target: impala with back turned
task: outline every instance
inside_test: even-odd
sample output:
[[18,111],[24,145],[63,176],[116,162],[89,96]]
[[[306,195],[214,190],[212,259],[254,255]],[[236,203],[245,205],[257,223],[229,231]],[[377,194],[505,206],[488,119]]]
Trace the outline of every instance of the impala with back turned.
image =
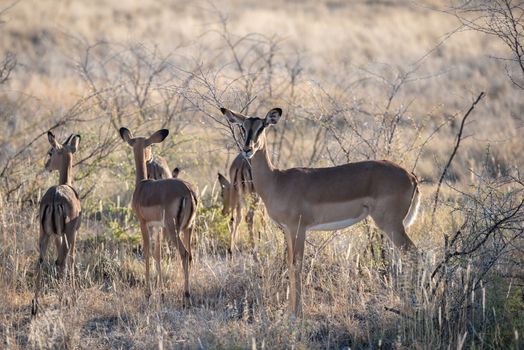
[[55,170],[59,171],[59,184],[49,188],[42,198],[40,204],[40,222],[39,255],[37,276],[35,296],[32,303],[32,314],[36,315],[38,311],[40,291],[42,287],[42,267],[47,250],[49,240],[54,239],[57,252],[56,266],[58,267],[59,277],[65,276],[68,268],[72,269],[71,274],[72,284],[74,289],[74,264],[76,233],[81,223],[81,206],[80,199],[72,184],[73,178],[72,174],[73,154],[77,151],[80,140],[80,135],[71,134],[62,145],[57,141],[53,133],[49,130],[47,134],[51,148],[48,154],[48,159],[45,164],[45,169],[50,172]]
[[[132,147],[136,169],[136,175],[135,188],[132,200],[132,206],[139,222],[143,240],[143,247],[146,272],[146,297],[149,298],[151,294],[149,260],[151,253],[151,230],[156,226],[162,227],[176,246],[182,259],[182,264],[184,272],[184,303],[190,304],[189,271],[192,258],[191,249],[191,238],[197,205],[196,194],[188,183],[176,178],[153,180],[148,179],[146,160],[146,156],[150,151],[150,146],[155,143],[160,143],[170,134],[167,129],[158,130],[149,137],[133,137],[130,131],[125,128],[120,128],[119,132],[122,139]],[[153,254],[155,259],[160,290],[162,291],[163,287],[161,268],[161,247],[159,237],[155,243]]]
[[218,178],[221,188],[221,194],[223,207],[222,212],[223,215],[230,215],[229,229],[231,238],[230,247],[231,254],[233,254],[236,248],[236,243],[238,230],[242,217],[243,207],[246,207],[246,213],[245,220],[247,224],[250,242],[253,247],[254,243],[254,234],[253,230],[255,209],[259,200],[252,181],[251,166],[246,158],[240,153],[235,158],[230,166],[229,173],[230,181],[222,174],[218,172]]

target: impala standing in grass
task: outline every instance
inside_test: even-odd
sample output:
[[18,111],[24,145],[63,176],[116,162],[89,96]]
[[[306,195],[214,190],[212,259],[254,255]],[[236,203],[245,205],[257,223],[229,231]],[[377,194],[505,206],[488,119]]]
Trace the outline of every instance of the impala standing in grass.
[[60,278],[65,276],[69,265],[71,270],[72,284],[74,289],[74,265],[76,233],[80,225],[81,219],[81,206],[79,197],[72,185],[72,164],[73,154],[77,151],[80,140],[80,135],[72,135],[62,144],[58,143],[53,133],[48,131],[48,140],[52,147],[48,154],[49,157],[45,164],[45,169],[50,172],[54,170],[59,171],[59,185],[49,188],[42,198],[40,204],[39,218],[40,222],[39,255],[35,296],[32,305],[32,314],[36,315],[39,304],[38,300],[42,284],[42,267],[50,237],[54,238],[58,256],[56,262]]
[[306,231],[331,231],[345,228],[371,216],[376,224],[400,250],[415,252],[416,248],[404,230],[415,220],[418,208],[419,200],[418,182],[415,176],[399,166],[389,161],[366,161],[325,168],[294,168],[282,170],[276,169],[271,163],[266,146],[266,137],[265,130],[278,122],[283,112],[280,108],[271,109],[264,118],[248,117],[221,107],[222,112],[229,121],[240,125],[244,132],[243,155],[251,161],[253,180],[256,189],[265,205],[269,216],[285,230],[287,245],[288,271],[290,284],[290,297],[289,310],[291,314],[301,314],[301,275]]
[[[130,131],[122,127],[119,132],[123,140],[132,147],[136,166],[136,182],[132,202],[132,206],[139,222],[142,234],[146,273],[146,295],[148,299],[151,295],[149,258],[151,253],[151,227],[156,226],[162,226],[176,246],[182,259],[184,274],[184,303],[190,303],[189,275],[190,264],[192,258],[191,251],[191,237],[197,204],[196,196],[189,184],[181,180],[173,178],[154,180],[147,180],[146,153],[152,144],[162,142],[170,132],[166,129],[162,129],[152,134],[149,138],[141,137],[133,137]],[[161,259],[160,242],[156,241],[154,252],[160,289],[162,292],[163,286],[161,267]],[[183,238],[179,238],[182,232]]]
[[253,224],[255,208],[258,200],[252,180],[251,167],[248,160],[240,153],[233,161],[229,169],[230,183],[222,174],[218,173],[218,177],[221,188],[221,194],[223,206],[222,215],[231,215],[231,219],[229,225],[231,240],[230,250],[232,254],[235,249],[238,229],[242,216],[242,207],[247,206],[247,212],[245,218],[248,228],[250,243],[254,244]]

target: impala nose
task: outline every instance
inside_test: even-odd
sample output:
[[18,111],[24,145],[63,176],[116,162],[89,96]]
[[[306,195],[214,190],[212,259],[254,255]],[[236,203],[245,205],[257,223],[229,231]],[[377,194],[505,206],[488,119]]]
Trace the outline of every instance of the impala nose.
[[244,150],[242,153],[242,154],[245,158],[250,159],[253,157],[253,152],[250,148],[249,150]]

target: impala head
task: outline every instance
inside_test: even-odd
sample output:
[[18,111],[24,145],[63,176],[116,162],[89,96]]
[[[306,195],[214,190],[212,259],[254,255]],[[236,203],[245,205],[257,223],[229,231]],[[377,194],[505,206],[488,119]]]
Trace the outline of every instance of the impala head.
[[169,130],[165,129],[158,130],[149,137],[133,137],[130,131],[126,128],[122,127],[119,131],[121,138],[126,142],[132,147],[135,154],[139,154],[143,153],[145,160],[149,160],[151,157],[151,150],[150,146],[154,143],[160,143],[169,135]]
[[151,146],[149,146],[144,148],[144,153],[146,162],[148,162],[152,160],[153,158]]
[[76,134],[71,134],[62,145],[56,139],[54,134],[50,131],[47,132],[48,140],[52,147],[51,148],[48,153],[48,157],[45,163],[45,169],[50,172],[54,170],[60,170],[62,165],[65,160],[72,160],[72,154],[77,151],[81,136]]
[[220,173],[218,173],[218,178],[221,188],[221,195],[223,207],[222,208],[222,213],[225,217],[230,211],[230,195],[231,187],[232,187],[229,181]]
[[266,114],[265,118],[249,117],[243,115],[225,108],[221,108],[221,111],[231,123],[237,124],[241,126],[244,133],[244,136],[242,152],[244,156],[248,159],[252,158],[255,153],[265,144],[265,129],[269,126],[277,123],[282,114],[282,108],[273,108]]

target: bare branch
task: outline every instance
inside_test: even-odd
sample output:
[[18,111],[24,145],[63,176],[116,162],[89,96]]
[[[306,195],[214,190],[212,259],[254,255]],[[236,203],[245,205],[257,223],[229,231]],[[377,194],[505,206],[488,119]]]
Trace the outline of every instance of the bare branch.
[[455,145],[438,181],[437,188],[435,195],[433,208],[432,215],[432,222],[434,223],[436,208],[438,203],[440,190],[442,183],[453,160],[459,148],[466,120],[477,104],[484,95],[484,92],[481,92],[463,117],[457,134],[456,141]]

